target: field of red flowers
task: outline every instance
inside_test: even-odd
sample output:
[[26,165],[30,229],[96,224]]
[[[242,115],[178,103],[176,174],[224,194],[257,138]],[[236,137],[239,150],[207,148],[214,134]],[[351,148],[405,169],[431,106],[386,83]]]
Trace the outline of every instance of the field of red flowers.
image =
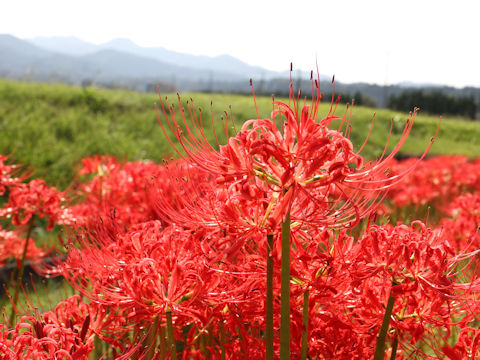
[[[223,146],[206,142],[200,113],[187,103],[174,106],[160,102],[157,113],[162,127],[173,129],[180,159],[158,164],[151,162],[120,162],[110,156],[96,156],[84,159],[76,181],[63,193],[39,179],[32,180],[12,159],[0,156],[0,194],[2,198],[0,238],[0,263],[16,260],[16,270],[11,276],[8,294],[13,310],[11,314],[4,313],[0,331],[0,359],[307,359],[476,359],[480,357],[480,272],[478,268],[480,241],[480,159],[470,160],[462,156],[446,156],[398,161],[394,158],[413,126],[416,112],[411,114],[399,143],[374,161],[365,161],[360,154],[365,144],[352,144],[348,137],[351,125],[347,118],[335,115],[335,103],[322,119],[318,113],[319,90],[314,81],[314,95],[310,104],[291,93],[289,105],[275,101],[271,118],[246,121]],[[78,293],[61,302],[50,311],[29,310],[18,301],[26,259],[45,277],[62,276]],[[63,228],[56,262],[42,263],[43,258],[53,256],[51,248],[35,244],[35,229],[42,227],[48,230]],[[234,125],[225,114],[225,130]]]

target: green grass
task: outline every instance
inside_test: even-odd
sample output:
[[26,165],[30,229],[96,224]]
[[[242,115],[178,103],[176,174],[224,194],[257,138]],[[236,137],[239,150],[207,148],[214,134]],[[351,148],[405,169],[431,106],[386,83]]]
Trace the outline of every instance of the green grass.
[[[91,88],[86,89],[73,86],[14,82],[0,79],[0,153],[11,155],[13,161],[24,164],[38,177],[42,177],[50,184],[64,188],[72,181],[81,158],[97,154],[109,154],[128,160],[150,159],[158,161],[165,157],[172,156],[173,152],[163,134],[155,112],[154,103],[158,101],[158,95],[126,91]],[[386,141],[391,119],[396,119],[392,144],[396,142],[408,115],[392,111],[355,107],[353,111],[353,122],[352,141],[358,149],[368,132],[372,116],[376,111],[376,120],[372,135],[363,154],[371,158],[380,154]],[[438,138],[430,154],[465,154],[472,157],[479,155],[480,141],[480,124],[457,118],[445,118],[442,122]],[[218,132],[222,132],[220,119],[224,111],[229,111],[230,104],[238,128],[243,121],[256,117],[252,96],[217,94],[182,94],[183,101],[193,97],[195,106],[203,109],[205,127],[210,141],[214,140],[210,122],[210,101],[213,100],[213,114]],[[439,119],[431,116],[418,116],[410,137],[402,150],[403,154],[416,155],[421,153],[435,132]],[[257,101],[260,117],[268,117],[272,106],[270,97],[258,97]],[[328,112],[329,104],[324,102],[319,110],[321,116]],[[170,94],[169,99],[175,103],[176,95]],[[343,114],[343,109],[339,108],[338,114]]]

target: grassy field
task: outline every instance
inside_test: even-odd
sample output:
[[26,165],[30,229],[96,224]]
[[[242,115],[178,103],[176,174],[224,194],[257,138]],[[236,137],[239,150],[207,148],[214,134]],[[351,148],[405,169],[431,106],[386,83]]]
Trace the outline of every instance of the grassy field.
[[[158,123],[154,105],[158,100],[158,95],[115,90],[17,82],[0,80],[0,153],[10,155],[15,162],[24,164],[49,183],[64,188],[71,182],[81,158],[95,154],[110,154],[122,159],[134,160],[145,159],[160,160],[173,154]],[[362,153],[371,159],[380,154],[386,141],[391,120],[395,120],[391,144],[395,144],[400,135],[408,115],[392,111],[360,107],[355,107],[352,114],[353,126],[351,140],[357,148],[362,144],[368,132],[373,114],[376,113],[376,119],[370,142]],[[437,141],[429,154],[465,154],[472,157],[480,155],[480,124],[459,118],[443,118]],[[256,117],[252,96],[217,94],[197,94],[182,94],[182,101],[193,98],[195,106],[203,109],[205,129],[213,141],[211,128],[210,101],[213,101],[213,116],[217,130],[221,133],[221,116],[230,107],[238,129],[243,121]],[[436,131],[439,118],[419,115],[409,138],[401,152],[406,155],[420,155]],[[268,117],[272,106],[270,97],[258,97],[257,101],[260,117]],[[330,107],[328,101],[321,105],[320,116],[325,115]],[[176,102],[176,94],[168,94],[170,101]],[[343,115],[344,108],[339,107],[337,114]]]

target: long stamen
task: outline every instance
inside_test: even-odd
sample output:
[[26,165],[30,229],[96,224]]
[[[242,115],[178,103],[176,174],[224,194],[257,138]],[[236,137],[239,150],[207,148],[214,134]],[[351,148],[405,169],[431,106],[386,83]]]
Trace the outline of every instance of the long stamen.
[[255,93],[253,85],[253,81],[250,77],[250,84],[252,92],[254,103],[257,119],[259,119],[260,118],[259,114],[256,100]]

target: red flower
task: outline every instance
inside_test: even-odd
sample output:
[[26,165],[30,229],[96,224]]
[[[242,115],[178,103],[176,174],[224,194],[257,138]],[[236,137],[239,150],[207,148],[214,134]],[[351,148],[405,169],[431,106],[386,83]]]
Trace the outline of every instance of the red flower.
[[421,339],[429,336],[429,327],[442,327],[449,329],[459,322],[464,324],[473,319],[479,309],[477,300],[480,289],[480,284],[476,275],[471,273],[465,263],[465,259],[472,259],[478,252],[456,254],[453,248],[442,238],[442,234],[427,228],[423,223],[416,221],[411,226],[401,225],[394,227],[390,225],[370,227],[359,241],[346,256],[346,264],[351,280],[352,292],[350,297],[353,311],[365,326],[379,327],[384,314],[384,307],[389,296],[395,297],[391,326],[400,334],[404,344],[410,342],[414,344]]
[[[468,161],[467,157],[463,156],[439,156],[424,160],[422,166],[416,168],[408,173],[400,183],[389,191],[388,197],[393,200],[396,207],[413,206],[417,207],[428,204],[433,205],[441,210],[452,202],[454,197],[465,191],[471,190],[480,189],[480,160]],[[392,176],[403,173],[418,161],[413,158],[406,160],[392,163],[391,170]]]
[[[37,313],[35,316],[22,316],[14,329],[9,329],[4,325],[0,323],[0,349],[2,354],[1,358],[6,360],[29,359],[48,360],[60,358],[65,358],[75,360],[88,360],[90,352],[94,349],[93,339],[93,335],[90,329],[90,318],[88,315],[78,320],[80,314],[74,314],[80,310],[80,305],[86,306],[87,305],[78,303],[78,296],[76,296],[76,305],[69,299],[59,304],[54,312],[47,312],[41,315]],[[67,314],[63,310],[66,304],[69,308]],[[71,315],[76,316],[78,321],[72,320]],[[60,308],[63,311],[56,311]]]
[[[75,218],[77,227],[84,226],[88,227],[98,222],[99,218],[104,219],[113,216],[116,222],[128,227],[134,224],[148,221],[157,217],[149,199],[148,185],[155,177],[167,188],[170,182],[164,182],[168,169],[149,161],[120,163],[113,158],[105,156],[98,157],[83,159],[84,166],[79,174],[94,174],[94,176],[77,184],[75,194],[77,198],[75,204],[69,208]],[[177,196],[174,191],[169,191],[169,197]]]
[[26,184],[21,183],[12,188],[10,192],[8,201],[0,211],[0,217],[12,217],[12,223],[17,226],[22,225],[26,225],[30,220],[32,216],[36,215],[42,218],[46,217],[50,221],[47,227],[47,231],[52,229],[55,224],[69,224],[72,220],[67,208],[64,207],[65,198],[63,193],[58,191],[55,187],[47,187],[45,181],[40,179],[35,179]]
[[19,183],[23,180],[19,177],[14,177],[14,173],[18,165],[7,165],[5,162],[9,157],[0,155],[0,196],[4,195],[6,189]]
[[189,234],[173,226],[163,230],[159,220],[134,225],[125,233],[118,232],[110,238],[105,234],[96,233],[94,241],[99,248],[85,242],[83,250],[72,250],[63,268],[65,274],[86,296],[99,303],[124,309],[134,314],[137,321],[152,320],[154,316],[164,313],[169,308],[187,316],[200,317],[196,304],[205,294],[204,288],[208,280],[208,271],[197,253],[193,239]]
[[116,169],[120,166],[114,157],[108,156],[107,155],[99,156],[98,154],[92,157],[88,157],[81,160],[83,165],[79,172],[79,175],[93,174],[97,174],[101,176],[107,174]]
[[457,251],[464,251],[467,249],[474,250],[480,248],[480,193],[467,193],[467,194],[459,196],[452,202],[448,206],[447,211],[450,216],[441,220],[440,225],[444,230],[445,235],[452,245],[454,245]]
[[[301,106],[300,97],[296,99],[290,91],[291,106],[280,102],[273,102],[274,109],[269,119],[256,119],[245,122],[240,131],[230,138],[225,146],[220,146],[216,152],[203,136],[201,113],[197,115],[191,105],[187,103],[192,120],[189,126],[179,97],[178,104],[185,129],[182,129],[173,106],[167,105],[169,114],[162,101],[160,105],[164,120],[158,112],[159,123],[168,125],[190,160],[198,167],[216,178],[216,183],[229,192],[227,198],[237,201],[263,202],[264,210],[260,217],[264,226],[266,217],[270,227],[274,228],[281,222],[287,211],[291,210],[292,222],[310,223],[335,227],[351,227],[375,208],[386,190],[400,180],[409,170],[390,178],[384,175],[389,164],[406,139],[412,127],[416,112],[409,119],[399,142],[390,155],[372,163],[364,164],[359,151],[355,152],[347,136],[349,128],[344,132],[328,129],[333,121],[340,121],[341,125],[348,120],[334,115],[332,108],[324,119],[317,121],[320,98],[318,81],[312,82],[313,95],[311,105]],[[253,206],[249,204],[245,206],[236,206],[239,218],[252,216],[241,213],[239,209]],[[183,153],[168,139],[178,153]],[[227,130],[227,118],[224,125]]]
[[[21,236],[18,231],[9,231],[5,230],[0,227],[0,265],[3,265],[4,262],[11,257],[20,260],[24,249],[24,244],[25,240]],[[33,241],[29,241],[26,256],[27,259],[34,260],[39,260],[47,255],[48,251],[37,247]]]
[[466,327],[461,330],[455,345],[451,346],[445,340],[445,344],[442,349],[443,354],[447,356],[450,360],[472,360],[480,358],[480,330],[472,327]]

